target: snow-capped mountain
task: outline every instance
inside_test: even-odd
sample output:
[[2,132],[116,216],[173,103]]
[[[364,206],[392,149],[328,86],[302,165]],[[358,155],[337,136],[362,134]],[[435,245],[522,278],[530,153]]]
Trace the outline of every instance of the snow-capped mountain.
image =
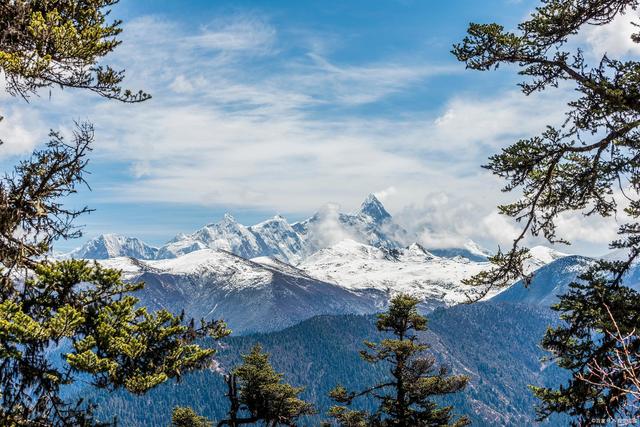
[[[358,210],[352,213],[342,213],[332,206],[322,209],[306,220],[291,224],[281,215],[251,226],[242,225],[229,214],[225,214],[221,221],[209,224],[189,234],[181,233],[159,248],[149,246],[137,239],[113,235],[105,235],[87,242],[84,246],[68,254],[73,257],[103,259],[111,257],[126,256],[142,259],[169,259],[207,248],[224,250],[247,259],[268,256],[293,265],[297,264],[315,252],[347,239],[383,249],[401,249],[413,240],[409,233],[396,223],[380,201],[375,195],[370,194],[363,202]],[[470,240],[462,248],[437,249],[429,250],[435,255],[450,258],[461,256],[473,261],[485,262],[489,252]]]
[[444,248],[430,248],[429,251],[435,255],[448,258],[463,257],[472,261],[483,262],[487,261],[492,254],[490,251],[482,247],[477,243],[470,239],[460,247]]
[[158,259],[170,258],[174,258],[184,254],[205,248],[216,249],[221,249],[245,258],[252,258],[261,254],[261,247],[256,236],[246,227],[235,220],[231,215],[227,213],[220,222],[208,224],[191,234],[181,234],[177,236],[170,242],[160,248],[158,254]]
[[531,283],[526,288],[521,280],[491,299],[491,301],[517,303],[524,303],[530,305],[539,305],[548,307],[557,302],[559,295],[566,293],[569,289],[568,285],[572,282],[595,261],[590,258],[579,256],[567,256],[555,260],[537,270]]
[[328,208],[316,213],[310,219],[293,224],[293,228],[305,242],[307,253],[311,254],[343,239],[349,239],[377,247],[390,249],[403,247],[402,241],[407,238],[407,232],[400,226],[393,222],[392,218],[375,195],[371,194],[362,203],[359,210],[353,213],[340,213],[334,209]]
[[144,260],[156,258],[158,252],[157,248],[147,245],[139,239],[115,234],[103,234],[87,242],[79,248],[62,256],[66,258],[103,259],[125,256]]
[[[321,210],[306,221],[290,224],[280,215],[252,226],[244,226],[227,213],[220,222],[209,224],[190,234],[180,234],[160,248],[154,248],[136,239],[113,235],[105,235],[90,241],[69,255],[76,258],[100,259],[107,266],[123,270],[126,280],[143,280],[148,286],[140,294],[143,303],[153,308],[165,308],[175,311],[185,310],[191,317],[224,318],[238,331],[267,331],[287,326],[317,314],[366,313],[381,309],[392,295],[399,292],[411,293],[423,299],[423,309],[454,305],[465,301],[475,290],[462,284],[462,280],[490,267],[486,259],[489,253],[470,240],[460,248],[429,250],[416,243],[405,246],[410,236],[392,217],[374,195],[369,195],[355,213],[341,213],[332,207]],[[531,250],[532,257],[527,261],[527,271],[533,271],[566,255],[549,248],[537,247]]]
[[340,213],[333,209],[323,209],[308,219],[290,225],[285,218],[279,215],[260,223],[247,227],[239,223],[227,213],[220,222],[209,224],[190,234],[180,234],[158,250],[157,259],[174,258],[188,253],[206,248],[224,250],[245,258],[250,258],[266,256],[273,257],[290,264],[297,264],[307,256],[344,238],[348,238],[378,247],[391,248],[399,248],[403,246],[401,240],[406,238],[407,232],[398,225],[394,223],[391,216],[377,198],[372,194],[365,199],[358,211],[351,213]]
[[261,256],[268,256],[287,261],[292,264],[296,264],[302,259],[305,254],[306,250],[304,242],[301,238],[283,216],[278,215],[273,218],[250,227],[248,228],[257,238],[261,247]]
[[[569,284],[578,280],[578,276],[583,273],[596,262],[596,259],[577,255],[569,255],[556,259],[537,269],[529,286],[525,287],[522,281],[517,282],[507,289],[492,298],[492,301],[529,304],[548,307],[556,303],[559,295],[566,294],[569,290]],[[624,285],[637,290],[640,289],[640,265],[634,265],[624,279]]]
[[145,282],[145,288],[136,294],[144,305],[153,309],[163,308],[175,312],[185,311],[189,317],[209,319],[223,318],[235,333],[260,332],[281,329],[320,314],[370,313],[375,311],[377,301],[385,299],[373,293],[365,295],[348,290],[343,287],[315,279],[289,265],[279,265],[277,261],[269,265],[256,263],[222,250],[203,249],[172,259],[144,261],[121,257],[100,261],[104,266],[122,270],[125,280]]
[[239,223],[229,214],[225,214],[221,222],[209,224],[191,234],[181,234],[159,249],[157,259],[175,258],[185,254],[207,248],[212,249],[220,249],[248,259],[261,256],[272,256],[290,263],[297,263],[301,258],[304,251],[302,240],[284,217],[278,215],[273,218],[252,226],[247,227]]
[[529,248],[529,258],[525,261],[524,266],[525,273],[529,273],[535,271],[544,266],[551,263],[556,260],[567,257],[570,255],[548,247],[539,245]]
[[465,258],[452,259],[435,256],[417,243],[406,248],[389,250],[359,243],[352,240],[344,240],[331,247],[322,249],[305,259],[298,267],[310,276],[354,290],[362,291],[373,290],[393,294],[401,292],[413,294],[424,300],[427,306],[447,306],[466,301],[466,294],[474,290],[462,284],[461,280],[469,277],[489,267],[488,263],[473,262]]

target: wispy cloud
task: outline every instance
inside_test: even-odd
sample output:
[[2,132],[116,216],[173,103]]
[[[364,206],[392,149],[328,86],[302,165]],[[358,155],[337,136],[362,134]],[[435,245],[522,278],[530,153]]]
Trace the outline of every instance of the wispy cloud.
[[[332,57],[329,50],[307,33],[301,45],[281,42],[279,30],[267,19],[251,14],[230,16],[191,32],[164,18],[146,17],[127,23],[125,42],[115,59],[127,65],[128,85],[149,90],[155,98],[137,106],[98,101],[93,97],[62,94],[35,102],[30,108],[56,109],[76,118],[90,117],[97,125],[96,162],[126,170],[127,179],[114,181],[100,191],[101,199],[118,202],[161,202],[253,208],[283,212],[311,212],[324,202],[336,202],[349,209],[372,190],[385,197],[385,204],[412,229],[421,231],[424,241],[431,246],[449,246],[470,237],[504,243],[510,239],[514,227],[495,214],[495,205],[506,199],[499,191],[501,183],[479,167],[487,156],[517,139],[538,134],[546,124],[561,121],[566,92],[525,96],[515,90],[483,96],[459,92],[438,108],[420,111],[401,109],[395,114],[365,114],[361,111],[389,101],[395,95],[409,94],[434,79],[463,71],[461,66],[420,60],[419,56],[344,63]],[[10,112],[13,129],[5,128],[17,143],[16,153],[34,145],[39,127],[25,127],[25,108],[17,106]],[[589,237],[589,231],[575,237]]]
[[265,54],[271,52],[276,39],[276,33],[275,28],[267,23],[262,19],[252,16],[240,16],[230,19],[222,19],[202,28],[199,34],[185,37],[183,40],[184,45],[199,48],[216,50],[228,52],[240,52],[256,54]]

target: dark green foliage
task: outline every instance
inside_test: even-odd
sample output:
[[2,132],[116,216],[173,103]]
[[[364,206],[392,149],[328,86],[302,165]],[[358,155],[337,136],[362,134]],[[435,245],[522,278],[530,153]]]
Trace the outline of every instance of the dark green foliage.
[[185,407],[177,407],[173,409],[172,416],[172,424],[168,427],[212,427],[212,422],[206,418],[198,415],[191,408]]
[[568,105],[565,124],[559,129],[550,127],[539,136],[521,140],[491,158],[486,168],[508,181],[504,191],[519,189],[525,194],[515,203],[500,206],[501,212],[525,222],[523,233],[516,241],[513,250],[506,254],[500,253],[495,259],[497,268],[477,277],[472,283],[490,286],[509,285],[514,277],[522,275],[521,262],[527,252],[516,247],[529,230],[534,235],[542,234],[551,241],[563,241],[556,234],[555,218],[563,212],[581,210],[587,214],[612,215],[617,207],[612,195],[620,180],[638,190],[638,158],[636,154],[640,113],[639,89],[640,67],[637,62],[616,60],[605,56],[594,67],[587,64],[581,51],[568,51],[566,40],[585,24],[606,25],[618,14],[631,11],[637,7],[638,1],[602,1],[544,0],[529,19],[518,26],[518,33],[507,32],[499,24],[471,24],[463,42],[454,47],[453,53],[471,69],[488,70],[503,64],[517,64],[521,69],[520,74],[529,78],[520,85],[525,94],[557,86],[562,80],[573,83],[579,96]]
[[[548,309],[509,304],[479,303],[434,311],[429,317],[429,330],[418,333],[420,341],[429,342],[440,363],[447,363],[455,373],[464,373],[470,376],[470,385],[462,392],[435,400],[442,403],[454,405],[454,412],[468,414],[475,426],[525,426],[534,424],[535,414],[533,407],[536,399],[527,389],[527,384],[554,387],[566,378],[563,371],[551,363],[540,364],[543,353],[537,341],[555,317]],[[327,393],[339,382],[348,390],[361,389],[384,380],[389,374],[387,367],[363,361],[358,353],[363,341],[378,341],[384,337],[377,330],[373,316],[343,316],[319,316],[280,332],[228,338],[216,357],[223,368],[237,366],[256,343],[260,343],[271,354],[270,361],[276,370],[285,374],[284,379],[291,384],[306,386],[300,397],[314,403],[320,415],[304,417],[299,424],[317,426],[326,412],[333,404]],[[225,418],[229,408],[224,396],[227,391],[222,375],[216,372],[202,371],[186,375],[181,383],[167,382],[139,398],[123,392],[109,393],[78,391],[96,402],[103,420],[116,414],[122,425],[137,427],[153,427],[166,424],[174,406],[188,406],[212,420]],[[373,399],[364,398],[353,403],[353,409],[373,412],[377,406]],[[565,426],[566,422],[553,416],[551,425]]]
[[120,87],[125,73],[106,66],[100,66],[96,63],[103,57],[114,50],[121,42],[116,38],[121,32],[121,21],[107,21],[110,10],[119,0],[17,0],[0,2],[0,67],[4,74],[10,95],[19,95],[25,98],[39,89],[53,86],[81,88],[96,92],[102,96],[128,102],[144,101],[151,96],[143,92],[133,93]]
[[[542,402],[539,412],[543,418],[554,412],[565,412],[576,416],[575,424],[589,425],[593,419],[630,418],[640,416],[637,387],[629,378],[640,378],[640,340],[636,332],[640,315],[637,293],[624,286],[623,279],[640,253],[640,94],[640,62],[629,59],[616,59],[605,55],[592,64],[588,63],[582,51],[566,42],[588,25],[607,25],[622,14],[635,12],[640,2],[636,0],[543,0],[527,20],[518,25],[517,31],[509,32],[497,24],[471,24],[463,41],[452,52],[472,70],[489,70],[504,64],[516,64],[525,80],[520,85],[525,95],[555,87],[564,82],[573,86],[577,96],[568,103],[563,126],[549,127],[541,135],[518,141],[492,157],[485,167],[507,181],[504,191],[519,190],[523,196],[513,203],[498,207],[502,213],[524,223],[523,230],[508,253],[499,252],[492,260],[496,267],[472,278],[466,283],[479,286],[481,296],[494,286],[504,286],[523,276],[525,283],[532,279],[523,273],[522,264],[528,252],[518,246],[529,231],[533,236],[541,235],[551,242],[564,242],[557,234],[556,220],[562,213],[578,211],[588,215],[610,216],[624,212],[628,220],[619,229],[620,240],[612,242],[611,248],[628,250],[628,259],[616,262],[601,262],[592,267],[555,306],[567,322],[548,332],[542,343],[573,374],[569,384],[558,389],[535,389]],[[622,209],[613,197],[617,189],[627,198],[627,206]],[[631,352],[621,362],[617,356],[623,350]],[[633,42],[640,43],[640,31],[630,36]],[[594,374],[594,368],[604,370],[606,378]],[[616,369],[628,375],[613,374]]]
[[[576,417],[576,425],[585,424],[586,420],[617,418],[632,418],[637,416],[637,409],[629,405],[638,401],[632,396],[639,391],[636,373],[638,369],[640,344],[636,331],[640,330],[640,319],[637,313],[640,306],[640,293],[625,286],[612,286],[611,280],[602,275],[600,266],[596,265],[581,277],[581,282],[571,284],[570,290],[554,308],[561,312],[566,324],[549,330],[543,340],[543,346],[558,356],[556,362],[560,367],[570,370],[574,375],[567,385],[556,389],[533,386],[534,393],[546,403],[538,409],[542,419],[554,412],[565,412]],[[624,345],[629,350],[629,359],[623,356]],[[632,371],[626,373],[623,368],[628,363]],[[606,387],[607,382],[616,386]],[[629,337],[625,341],[620,337]]]
[[[53,240],[77,236],[71,221],[86,210],[72,211],[65,208],[61,199],[75,191],[77,185],[84,182],[83,173],[93,136],[93,127],[80,124],[70,144],[54,132],[46,148],[35,153],[31,159],[19,163],[14,172],[0,181],[0,361],[0,425],[92,425],[92,407],[82,401],[68,402],[61,397],[62,388],[76,381],[79,375],[87,375],[84,380],[106,389],[124,388],[134,393],[142,393],[170,378],[178,378],[187,371],[209,366],[214,350],[200,348],[195,341],[208,335],[217,338],[229,334],[223,323],[185,324],[183,316],[161,311],[152,314],[137,305],[138,299],[126,294],[140,288],[141,284],[124,283],[119,272],[82,261],[47,262],[45,256]],[[49,357],[50,349],[64,343],[69,347],[64,364],[56,364]]]
[[313,406],[298,397],[304,388],[300,387],[294,387],[287,383],[282,381],[283,375],[275,371],[269,362],[269,355],[263,352],[260,345],[256,344],[248,354],[242,356],[243,363],[237,367],[229,374],[224,376],[228,389],[227,395],[229,399],[230,407],[228,418],[218,422],[218,427],[226,425],[233,427],[245,424],[263,423],[267,426],[275,426],[280,425],[295,426],[298,418],[315,413]]
[[[377,426],[415,427],[426,426],[463,426],[469,423],[468,417],[463,417],[453,420],[452,406],[440,406],[433,399],[434,397],[458,392],[466,388],[469,378],[462,375],[451,375],[445,366],[436,367],[436,357],[424,353],[430,347],[419,342],[416,332],[426,330],[427,319],[417,312],[418,299],[408,295],[400,294],[392,298],[387,312],[378,315],[377,328],[380,332],[390,334],[394,338],[386,338],[377,343],[365,341],[366,350],[361,351],[362,358],[367,362],[373,364],[380,364],[390,369],[391,377],[384,380],[359,392],[351,392],[342,386],[338,386],[330,392],[330,397],[340,404],[331,408],[329,414],[337,420],[340,425],[347,427],[357,427],[366,425]],[[347,409],[354,400],[363,396],[371,396],[380,402],[376,412],[369,414],[363,411]]]
[[[80,236],[72,221],[88,209],[73,210],[65,207],[64,200],[82,184],[94,134],[92,124],[78,124],[70,142],[56,132],[51,132],[49,143],[0,179],[0,426],[87,426],[100,424],[93,419],[93,406],[82,399],[67,400],[64,393],[80,380],[106,390],[126,389],[130,393],[141,394],[169,379],[179,379],[185,372],[210,366],[214,350],[202,348],[195,342],[206,337],[219,338],[229,333],[223,322],[213,321],[198,325],[163,310],[151,314],[129,293],[141,288],[141,284],[123,283],[120,272],[82,261],[49,262],[46,258],[54,241]],[[83,88],[105,97],[135,103],[149,98],[143,93],[134,94],[119,87],[124,74],[96,63],[117,46],[120,22],[107,23],[108,8],[118,1],[111,0],[64,1],[60,0],[26,1],[2,1],[0,8],[0,67],[6,79],[9,94],[27,97],[42,88],[53,86]],[[62,347],[63,362],[59,363],[50,356]]]
[[[142,284],[129,284],[121,281],[119,271],[105,269],[78,259],[54,263],[41,262],[35,269],[36,278],[27,278],[18,296],[5,299],[0,305],[0,387],[1,392],[0,425],[91,425],[91,417],[84,407],[69,405],[60,397],[61,387],[74,382],[80,373],[86,374],[96,387],[110,389],[124,388],[132,393],[143,393],[170,378],[179,378],[184,372],[209,366],[214,350],[201,348],[195,341],[207,336],[218,338],[229,333],[221,322],[203,323],[198,329],[192,324],[185,324],[183,317],[164,311],[149,314],[144,307],[136,307],[138,300],[126,293],[140,288]],[[71,344],[71,349],[63,354],[66,363],[57,366],[50,360],[48,349],[63,342]]]

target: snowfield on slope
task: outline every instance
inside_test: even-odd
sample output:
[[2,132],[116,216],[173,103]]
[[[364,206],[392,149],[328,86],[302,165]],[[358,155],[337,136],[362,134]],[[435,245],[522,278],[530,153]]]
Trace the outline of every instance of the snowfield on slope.
[[387,251],[350,240],[345,240],[335,245],[319,251],[309,257],[297,266],[310,276],[320,280],[340,285],[348,289],[363,291],[369,289],[388,292],[392,294],[403,292],[412,294],[426,301],[440,301],[447,306],[466,301],[465,293],[473,292],[473,288],[463,285],[461,280],[472,276],[489,267],[489,263],[472,262],[463,258],[452,259],[436,257],[417,244],[413,244],[409,248],[396,251]]
[[204,249],[188,253],[177,258],[147,261],[142,261],[124,257],[99,261],[103,266],[122,270],[125,278],[130,279],[145,272],[151,272],[159,274],[169,274],[177,276],[187,276],[199,278],[201,283],[208,281],[221,289],[229,290],[265,287],[271,283],[273,276],[272,270],[261,265],[242,258],[222,250]]

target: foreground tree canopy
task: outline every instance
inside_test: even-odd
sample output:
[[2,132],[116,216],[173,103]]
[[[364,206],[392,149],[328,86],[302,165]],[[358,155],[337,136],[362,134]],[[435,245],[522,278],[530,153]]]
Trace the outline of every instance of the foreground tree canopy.
[[[367,349],[360,352],[365,361],[375,364],[381,363],[390,366],[391,377],[383,382],[357,392],[349,391],[342,386],[337,386],[330,394],[333,399],[340,404],[331,408],[330,415],[336,419],[341,426],[348,427],[384,426],[404,427],[454,426],[458,427],[470,424],[466,416],[454,419],[451,406],[440,406],[433,400],[439,396],[459,392],[467,386],[468,378],[461,375],[449,375],[448,369],[443,366],[437,367],[434,356],[424,354],[429,347],[419,342],[415,332],[426,330],[427,319],[417,312],[418,299],[401,293],[392,299],[388,311],[378,316],[377,327],[379,331],[392,334],[394,338],[386,338],[379,343],[365,342]],[[353,401],[361,397],[371,397],[379,401],[379,408],[373,413],[348,409]]]
[[102,96],[128,102],[144,101],[150,96],[142,91],[134,92],[120,87],[125,72],[108,66],[97,65],[98,60],[114,50],[121,42],[116,38],[121,32],[121,21],[108,21],[109,9],[120,0],[17,0],[1,2],[0,7],[0,66],[6,78],[8,92],[25,98],[42,88],[54,86],[80,88],[96,92]]
[[303,387],[294,387],[283,381],[283,375],[275,371],[269,362],[269,355],[263,352],[260,345],[255,345],[250,353],[242,356],[244,362],[224,377],[228,388],[227,396],[230,406],[227,418],[216,423],[218,427],[226,426],[235,427],[242,425],[256,425],[261,423],[267,426],[295,426],[300,417],[316,413],[313,405],[299,398],[299,394],[303,391]]
[[[130,293],[143,285],[122,282],[120,272],[103,268],[96,264],[75,260],[52,262],[45,260],[54,240],[79,236],[72,221],[88,209],[72,210],[64,207],[64,199],[84,183],[84,173],[94,136],[92,124],[79,124],[69,140],[52,131],[48,144],[20,163],[0,181],[0,426],[85,426],[98,424],[91,416],[91,406],[81,400],[68,402],[61,397],[62,388],[79,380],[109,390],[124,388],[133,393],[142,393],[170,378],[178,378],[186,372],[209,366],[214,351],[195,345],[196,340],[206,337],[221,338],[229,333],[223,322],[185,322],[184,316],[162,311],[150,314]],[[108,8],[116,1],[7,1],[0,4],[0,66],[7,80],[7,92],[25,98],[42,88],[54,86],[86,89],[108,98],[129,102],[145,100],[147,95],[124,90],[119,85],[125,75],[108,67],[97,66],[96,62],[118,45],[119,21],[107,23]]]
[[[627,221],[618,228],[619,239],[611,243],[611,248],[622,249],[628,256],[621,261],[596,261],[555,307],[567,323],[548,331],[542,344],[554,354],[559,365],[570,370],[573,375],[568,384],[557,389],[535,388],[535,392],[542,400],[539,412],[541,419],[554,412],[564,412],[575,416],[576,424],[589,425],[595,420],[639,416],[637,403],[640,341],[636,331],[640,330],[640,295],[624,285],[624,279],[640,252],[640,64],[632,58],[615,59],[607,55],[588,61],[589,56],[570,42],[587,26],[609,25],[614,19],[636,12],[639,2],[635,0],[543,0],[537,9],[513,31],[508,31],[498,24],[471,24],[463,41],[454,47],[453,53],[471,69],[485,71],[506,64],[514,64],[525,79],[520,85],[526,95],[560,86],[572,86],[577,94],[567,105],[566,116],[557,118],[561,126],[550,126],[540,135],[518,141],[490,159],[485,167],[506,180],[505,191],[517,190],[523,194],[513,203],[500,206],[500,211],[525,225],[510,251],[498,253],[492,260],[495,267],[470,279],[467,283],[479,286],[481,298],[493,287],[505,286],[520,278],[527,284],[531,278],[523,273],[522,263],[528,252],[519,245],[529,233],[542,236],[551,242],[564,242],[557,232],[557,218],[564,213],[578,212],[606,217],[614,215]],[[634,43],[640,43],[640,28],[638,33],[628,35]]]
[[187,407],[175,407],[172,412],[172,421],[170,427],[212,427],[212,422],[206,418],[199,415],[192,409]]

